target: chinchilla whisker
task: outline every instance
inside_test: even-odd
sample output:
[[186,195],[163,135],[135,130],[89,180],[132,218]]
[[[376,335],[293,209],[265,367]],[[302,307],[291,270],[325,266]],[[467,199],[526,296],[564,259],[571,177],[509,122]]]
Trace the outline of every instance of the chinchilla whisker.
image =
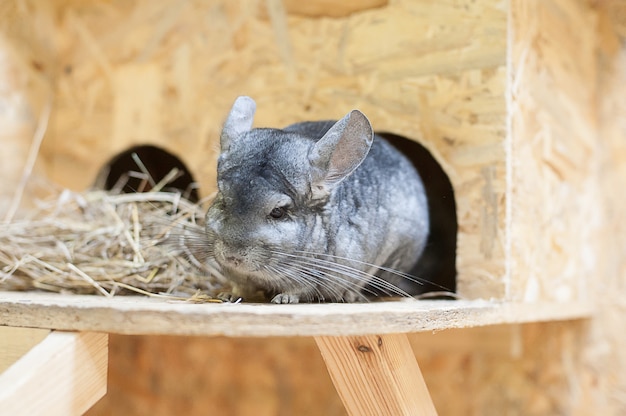
[[182,256],[192,265],[198,269],[207,272],[211,275],[224,279],[224,277],[215,263],[214,258],[213,245],[209,243],[206,234],[202,231],[187,232],[190,230],[173,229],[166,232],[156,244],[167,247],[173,254]]
[[170,227],[163,232],[163,236],[168,236],[172,235],[177,236],[185,236],[190,238],[194,240],[207,240],[207,235],[205,229],[201,226],[197,224],[187,224],[179,223],[181,224],[170,225]]
[[271,273],[275,273],[279,276],[285,277],[289,279],[292,279],[303,286],[311,288],[317,295],[319,299],[323,299],[323,296],[315,284],[307,279],[306,276],[295,272],[287,268],[280,266],[265,266],[265,269]]
[[317,253],[297,250],[293,252],[304,254],[302,255],[317,256],[321,256],[339,260],[341,260],[364,265],[377,268],[384,271],[394,274],[414,283],[422,285],[427,284],[425,283],[431,284],[445,291],[450,292],[450,289],[435,283],[426,279],[393,269],[388,267],[380,266],[374,264],[352,259],[345,257],[339,256],[323,253]]
[[[290,268],[295,269],[312,277],[316,278],[316,281],[327,290],[333,294],[337,299],[341,299],[343,297],[341,293],[332,286],[338,286],[346,291],[357,293],[366,301],[367,298],[354,290],[354,283],[345,278],[340,275],[323,272],[313,264],[301,262],[291,262],[289,265]],[[366,288],[364,290],[375,296],[375,293]]]
[[[292,258],[290,265],[292,268],[296,265],[307,270],[313,268],[317,273],[335,283],[340,285],[340,282],[336,279],[341,279],[341,287],[354,292],[354,286],[355,282],[371,283],[372,276],[365,272],[349,268],[335,263],[325,264],[315,261],[319,259],[303,258]],[[373,295],[376,293],[364,287],[363,290]]]
[[[342,286],[346,289],[354,291],[354,283],[345,278],[371,285],[374,288],[379,290],[387,295],[395,294],[402,296],[409,296],[390,283],[381,279],[374,275],[340,264],[330,262],[324,263],[318,259],[304,258],[308,261],[301,259],[294,260],[304,266],[313,267],[318,270],[322,269],[333,273],[323,273],[332,279],[341,279],[347,284]],[[374,296],[376,293],[365,286],[360,289]]]
[[[294,251],[303,255],[327,257],[338,260],[341,260],[358,264],[365,265],[370,267],[375,268],[395,274],[399,276],[404,277],[418,284],[431,283],[427,281],[416,276],[411,275],[407,273],[371,263],[366,262],[352,259],[347,257],[333,255],[325,253],[318,253],[303,251]],[[331,263],[335,262],[329,261]]]
[[166,247],[173,252],[182,254],[195,259],[201,263],[210,260],[212,257],[212,250],[208,249],[205,242],[204,245],[197,243],[199,244],[191,243],[183,237],[179,238],[173,237],[160,242],[159,244]]
[[[324,272],[318,268],[319,264],[313,262],[317,259],[315,259],[302,256],[297,256],[275,251],[273,253],[289,258],[289,262],[288,267],[293,268],[297,266],[299,270],[311,274],[315,273],[315,278],[319,274],[321,278],[328,277],[334,278],[336,276],[329,273]],[[324,264],[322,269],[332,272],[340,272],[342,271]],[[364,276],[353,275],[354,280],[364,280]],[[339,267],[340,265],[332,263],[331,266]],[[345,285],[344,289],[350,289],[351,287]],[[341,274],[347,275],[345,272]]]
[[[338,264],[333,262],[320,259],[316,259],[316,261],[323,264],[327,264],[331,268],[335,267],[341,270],[336,270],[357,279],[361,280],[373,288],[378,290],[383,294],[389,296],[395,295],[405,297],[410,297],[410,295],[390,282],[373,274],[362,271],[343,264]],[[376,292],[370,291],[371,295],[376,295]]]
[[279,275],[279,276],[283,276],[293,280],[298,283],[308,287],[313,290],[316,290],[315,286],[304,276],[300,274],[294,273],[293,271],[279,265],[272,266],[265,266],[266,270],[273,272]]
[[[319,268],[335,273],[332,277],[338,278],[337,274],[339,274],[367,284],[387,295],[395,295],[405,297],[412,297],[407,293],[391,283],[379,277],[352,267],[345,265],[322,259],[290,254],[282,253],[282,255],[289,257],[295,262],[300,262],[301,265]],[[364,287],[362,290],[366,291],[373,295],[376,293]]]
[[281,266],[281,270],[283,270],[283,275],[288,278],[292,278],[298,281],[302,281],[306,282],[305,286],[310,287],[317,295],[319,299],[325,299],[322,293],[318,287],[322,287],[332,293],[335,290],[325,282],[321,280],[317,279],[313,280],[312,278],[315,277],[307,270],[295,267],[288,268],[284,266]]
[[336,299],[342,299],[342,293],[335,287],[338,287],[347,291],[352,289],[351,285],[347,282],[340,281],[334,276],[327,273],[324,273],[316,269],[297,264],[291,263],[289,265],[284,267],[294,270],[304,275],[308,278],[314,278],[313,282],[326,290]]
[[312,276],[306,271],[289,268],[283,266],[279,266],[274,269],[285,277],[293,279],[298,282],[302,282],[303,286],[311,288],[316,294],[319,301],[322,302],[326,299],[318,288],[318,286],[322,286],[330,292],[332,293],[334,290],[333,288],[322,282],[316,281],[312,281],[308,278]]

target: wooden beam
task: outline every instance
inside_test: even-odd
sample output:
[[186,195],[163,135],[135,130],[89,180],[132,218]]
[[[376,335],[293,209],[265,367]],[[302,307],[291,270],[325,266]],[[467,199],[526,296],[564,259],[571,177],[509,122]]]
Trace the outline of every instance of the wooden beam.
[[437,415],[436,411],[409,342],[405,334],[388,334],[384,335],[350,336],[346,337],[315,337],[316,341],[328,368],[332,380],[347,410],[350,415]]
[[8,327],[0,327],[0,374],[8,368],[32,348],[43,340],[51,331],[47,329],[24,328]]
[[20,415],[48,414],[63,415],[81,415],[99,400],[106,392],[108,353],[108,335],[99,333],[83,333],[53,332],[0,375],[0,408],[3,414]]

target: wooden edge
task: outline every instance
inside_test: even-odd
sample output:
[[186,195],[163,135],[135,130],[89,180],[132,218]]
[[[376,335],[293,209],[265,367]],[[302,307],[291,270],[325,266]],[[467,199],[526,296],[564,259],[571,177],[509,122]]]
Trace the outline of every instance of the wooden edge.
[[53,332],[0,375],[0,408],[3,414],[18,415],[52,414],[59,415],[79,415],[84,413],[106,393],[108,353],[108,335],[99,333],[83,333]]
[[46,338],[50,331],[49,329],[26,328],[6,327],[0,327],[0,375],[8,368],[32,348]]
[[593,310],[591,305],[583,303],[506,303],[494,301],[422,301],[408,300],[354,304],[307,304],[285,305],[263,304],[195,304],[142,297],[120,297],[108,298],[96,296],[62,295],[30,292],[0,292],[0,326],[34,327],[76,331],[86,331],[143,335],[261,336],[295,336],[354,335],[417,332],[500,324],[577,319],[591,317]]
[[420,415],[429,416],[437,414],[431,398],[410,345],[405,334],[388,334],[384,335],[350,336],[346,337],[315,337],[316,341],[326,364],[332,380],[349,415]]

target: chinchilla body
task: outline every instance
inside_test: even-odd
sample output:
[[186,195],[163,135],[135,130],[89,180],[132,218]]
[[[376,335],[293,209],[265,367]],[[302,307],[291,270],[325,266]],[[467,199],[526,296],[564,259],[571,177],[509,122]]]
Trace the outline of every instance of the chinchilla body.
[[299,123],[283,129],[251,129],[256,104],[249,97],[239,97],[229,115],[221,136],[221,152],[218,162],[218,193],[207,213],[206,224],[210,255],[219,265],[224,276],[231,282],[234,291],[225,298],[246,297],[260,290],[276,304],[319,301],[346,302],[365,300],[372,294],[407,295],[398,286],[418,260],[426,242],[429,226],[427,202],[422,182],[413,165],[399,152],[383,139],[373,134],[370,123],[363,114],[355,110],[338,122],[323,121]]

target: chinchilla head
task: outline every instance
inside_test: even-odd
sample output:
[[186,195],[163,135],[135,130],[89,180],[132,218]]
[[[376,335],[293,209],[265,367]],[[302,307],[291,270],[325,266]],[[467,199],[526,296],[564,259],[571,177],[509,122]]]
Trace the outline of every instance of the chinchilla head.
[[332,242],[329,234],[330,218],[337,207],[329,207],[328,202],[335,190],[364,160],[372,146],[373,134],[370,122],[356,109],[337,122],[303,124],[301,128],[267,129],[252,128],[256,105],[250,97],[239,97],[235,102],[224,125],[220,139],[221,153],[219,157],[217,177],[218,193],[207,213],[206,227],[210,243],[210,255],[218,262],[226,276],[239,285],[252,285],[259,289],[277,293],[293,291],[311,284],[304,275],[306,271],[289,264],[291,256],[301,252],[324,253]]

